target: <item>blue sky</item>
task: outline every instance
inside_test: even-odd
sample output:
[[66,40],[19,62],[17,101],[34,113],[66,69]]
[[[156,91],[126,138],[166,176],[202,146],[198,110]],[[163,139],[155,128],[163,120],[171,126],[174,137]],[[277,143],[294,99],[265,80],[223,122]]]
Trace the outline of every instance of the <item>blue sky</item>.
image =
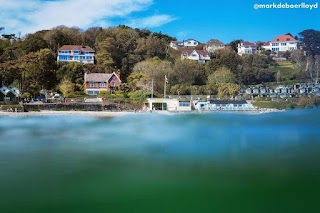
[[311,29],[320,30],[320,8],[316,8],[312,10],[306,9],[263,9],[255,10],[253,4],[291,3],[304,3],[316,4],[320,0],[225,0],[221,1],[207,0],[196,1],[186,0],[66,0],[0,0],[0,26],[5,27],[5,33],[32,33],[42,29],[50,29],[58,25],[75,26],[85,29],[95,26],[110,27],[124,24],[133,27],[141,28],[146,28],[152,31],[165,33],[175,37],[179,40],[191,38],[204,42],[214,38],[227,43],[235,39],[242,39],[250,41],[266,41],[271,40],[278,35],[284,34],[289,32],[295,35],[305,29]]

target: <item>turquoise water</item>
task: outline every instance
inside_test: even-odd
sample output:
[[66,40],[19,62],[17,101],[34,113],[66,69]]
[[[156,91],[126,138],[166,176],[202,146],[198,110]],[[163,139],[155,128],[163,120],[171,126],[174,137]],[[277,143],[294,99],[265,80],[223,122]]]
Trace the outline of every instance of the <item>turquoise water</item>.
[[0,117],[0,212],[179,212],[309,212],[318,209],[320,182],[320,109],[303,110],[262,114],[224,113],[205,113],[162,115],[152,114],[141,114],[110,118],[98,118],[74,116],[4,117]]

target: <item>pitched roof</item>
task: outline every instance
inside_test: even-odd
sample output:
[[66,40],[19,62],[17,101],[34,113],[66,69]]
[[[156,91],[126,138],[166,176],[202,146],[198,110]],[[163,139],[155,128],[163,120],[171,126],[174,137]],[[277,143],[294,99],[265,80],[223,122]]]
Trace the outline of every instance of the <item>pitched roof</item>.
[[269,46],[270,45],[270,41],[266,41],[268,42],[261,42],[262,46]]
[[209,55],[209,52],[206,50],[195,50],[198,54],[199,55]]
[[292,42],[296,42],[298,41],[291,36],[289,35],[281,35],[279,36],[278,36],[270,42],[288,42],[288,41]]
[[[198,42],[196,39],[190,38],[183,41],[186,41],[193,40]],[[201,42],[199,42],[199,43],[200,43]]]
[[217,39],[212,39],[208,41],[207,44],[211,44],[220,45],[224,45],[224,43]]
[[182,54],[186,54],[189,55],[195,50],[188,49],[186,49],[182,51]]
[[88,46],[76,45],[64,45],[57,50],[78,50],[84,52],[86,51],[91,52],[95,52],[92,48]]
[[246,41],[241,44],[244,46],[256,46],[256,44]]
[[210,103],[213,104],[246,104],[248,103],[244,100],[210,100]]
[[84,80],[86,81],[84,82],[106,82],[114,75],[120,80],[118,76],[117,77],[116,73],[91,73],[89,74],[85,74]]

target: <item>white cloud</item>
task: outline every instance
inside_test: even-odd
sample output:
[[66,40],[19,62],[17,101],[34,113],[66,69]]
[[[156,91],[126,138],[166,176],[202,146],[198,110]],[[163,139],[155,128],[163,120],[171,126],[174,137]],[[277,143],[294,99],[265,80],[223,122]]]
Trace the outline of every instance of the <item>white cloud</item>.
[[132,26],[130,27],[151,28],[158,27],[176,20],[176,18],[172,16],[168,15],[154,15],[152,16],[143,18],[139,18],[131,20],[127,25]]
[[[6,33],[16,33],[20,31],[23,34],[35,32],[36,30],[49,29],[61,25],[70,26],[76,26],[84,29],[93,26],[109,27],[113,18],[120,18],[125,19],[133,13],[147,10],[153,3],[153,0],[49,0],[34,0],[30,1],[22,0],[0,0],[1,9],[0,18],[1,22],[0,27],[5,27]],[[167,15],[157,15],[146,18],[137,19],[134,23],[135,27],[156,27],[169,22],[173,20],[173,18]]]

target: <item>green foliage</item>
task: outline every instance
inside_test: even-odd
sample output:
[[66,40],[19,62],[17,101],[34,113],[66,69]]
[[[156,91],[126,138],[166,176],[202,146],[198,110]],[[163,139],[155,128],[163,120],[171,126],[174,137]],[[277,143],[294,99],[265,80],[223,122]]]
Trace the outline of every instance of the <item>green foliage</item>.
[[234,73],[232,73],[230,69],[224,66],[217,69],[217,70],[208,76],[208,84],[213,85],[211,84],[224,83],[234,83],[236,82],[236,78]]
[[75,84],[70,81],[71,80],[65,79],[59,84],[58,88],[59,86],[59,89],[63,95],[65,97],[69,97],[70,95],[70,94],[74,93]]
[[128,95],[130,99],[133,103],[143,103],[146,99],[150,93],[147,92],[143,90],[135,90],[137,91],[130,92]]
[[61,66],[57,71],[56,76],[57,74],[57,80],[60,81],[63,79],[67,79],[76,84],[82,85],[84,82],[84,65],[80,63],[74,62],[69,62],[71,63],[67,63],[61,64]]
[[232,83],[217,83],[218,96],[221,98],[229,97],[233,97],[237,94],[240,89],[240,86],[238,84]]
[[305,30],[299,33],[300,38],[300,42],[304,44],[303,46],[303,50],[306,51],[307,55],[315,56],[316,55],[320,55],[320,31],[308,29],[309,30]]

